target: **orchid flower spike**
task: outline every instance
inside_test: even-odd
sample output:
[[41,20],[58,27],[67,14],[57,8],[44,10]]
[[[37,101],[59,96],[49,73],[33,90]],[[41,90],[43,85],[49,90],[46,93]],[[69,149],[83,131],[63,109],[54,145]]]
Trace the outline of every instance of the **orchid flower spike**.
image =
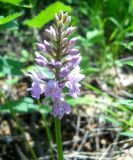
[[[61,119],[65,114],[69,114],[71,111],[71,107],[65,101],[65,95],[68,95],[74,98],[78,98],[80,91],[80,82],[84,77],[84,75],[80,73],[81,71],[79,65],[81,61],[82,58],[78,49],[74,48],[76,44],[78,38],[74,38],[70,39],[70,35],[71,35],[75,32],[76,28],[76,27],[71,26],[71,18],[68,14],[61,11],[55,16],[55,22],[53,26],[50,26],[50,28],[45,30],[45,32],[49,39],[49,41],[45,40],[44,41],[43,43],[37,43],[38,50],[42,52],[41,53],[37,52],[35,52],[35,60],[37,64],[38,65],[43,68],[43,67],[47,67],[54,75],[54,79],[48,79],[37,72],[30,72],[29,76],[32,80],[32,84],[30,89],[32,97],[39,99],[42,94],[44,94],[46,98],[50,97],[53,103],[52,110],[52,115]],[[68,88],[67,90],[64,88]],[[44,53],[43,55],[41,54]]]

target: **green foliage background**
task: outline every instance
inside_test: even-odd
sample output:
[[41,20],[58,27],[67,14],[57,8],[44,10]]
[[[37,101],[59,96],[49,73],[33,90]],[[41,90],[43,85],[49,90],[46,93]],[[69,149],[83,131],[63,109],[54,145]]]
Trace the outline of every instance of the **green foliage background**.
[[[124,68],[128,68],[128,70],[133,71],[133,60],[132,56],[133,42],[133,0],[92,0],[84,0],[80,1],[76,0],[53,1],[33,0],[26,1],[22,0],[0,0],[0,32],[1,36],[8,35],[9,38],[13,36],[15,41],[6,41],[6,39],[0,40],[1,53],[0,62],[0,78],[5,79],[10,76],[10,80],[4,82],[13,85],[19,83],[19,81],[29,69],[33,69],[35,66],[33,58],[35,47],[35,43],[37,40],[37,34],[41,35],[43,40],[43,31],[46,26],[51,23],[55,14],[60,10],[67,11],[72,17],[72,25],[77,25],[77,31],[76,35],[79,39],[78,47],[81,51],[83,57],[81,67],[87,78],[101,76],[104,72],[104,71],[113,67]],[[122,135],[132,136],[133,122],[133,109],[132,111],[133,101],[128,98],[126,99],[122,97],[122,101],[116,98],[111,98],[108,94],[96,87],[85,82],[83,86],[86,90],[90,90],[97,93],[100,97],[103,94],[112,100],[112,106],[107,106],[104,112],[103,117],[112,123],[117,119],[118,124],[122,129]],[[15,112],[29,112],[39,110],[38,104],[32,98],[26,97],[22,97],[15,101],[11,100],[10,104]],[[73,106],[86,105],[91,103],[97,107],[99,102],[83,96],[76,100],[68,99],[68,102]],[[0,112],[11,112],[6,103],[0,106]],[[47,106],[49,102],[41,111],[48,113],[50,111]],[[115,83],[110,82],[109,78],[114,79],[111,77],[105,77],[111,87]],[[129,92],[133,93],[133,89]],[[129,59],[126,57],[132,57]],[[2,88],[0,92],[3,92]]]

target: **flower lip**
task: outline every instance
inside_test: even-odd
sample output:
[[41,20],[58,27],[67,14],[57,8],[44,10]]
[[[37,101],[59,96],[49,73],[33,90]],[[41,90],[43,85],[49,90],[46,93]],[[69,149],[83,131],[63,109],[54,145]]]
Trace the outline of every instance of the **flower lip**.
[[69,114],[71,111],[71,107],[65,102],[61,100],[59,100],[54,103],[52,113],[54,117],[59,117],[60,120],[64,115],[65,114]]
[[50,96],[51,97],[53,101],[57,98],[60,98],[61,96],[61,88],[59,86],[57,81],[53,80],[49,80],[49,83],[48,81],[45,93],[45,96],[48,97]]
[[39,99],[41,94],[41,90],[40,86],[36,83],[35,82],[32,86],[31,91],[32,97],[37,98],[35,99]]

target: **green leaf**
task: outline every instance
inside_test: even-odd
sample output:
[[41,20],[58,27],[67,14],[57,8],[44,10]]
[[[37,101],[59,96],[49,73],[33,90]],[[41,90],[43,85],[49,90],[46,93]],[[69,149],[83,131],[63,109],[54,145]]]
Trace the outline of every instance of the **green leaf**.
[[35,67],[41,70],[39,71],[43,71],[42,72],[45,78],[50,79],[56,78],[55,77],[55,75],[51,72],[50,71],[48,68],[43,68],[43,69],[40,67]]
[[51,111],[51,107],[47,106],[43,106],[38,110],[43,114],[49,114]]
[[71,7],[60,2],[56,2],[52,4],[45,9],[43,10],[37,15],[32,19],[31,20],[27,20],[26,23],[28,26],[33,27],[41,28],[42,27],[47,23],[49,22],[54,18],[55,14],[61,10],[69,12],[72,10]]
[[6,103],[0,106],[0,111],[3,112],[10,112],[10,111],[9,105],[10,105],[11,108],[12,106],[12,110],[15,112],[28,112],[28,109],[31,108],[35,108],[35,106],[33,104],[33,99],[27,97],[25,98],[24,98],[17,100],[9,102],[9,104],[8,104],[6,104]]
[[[124,47],[129,50],[132,50],[133,46],[133,41],[129,42],[121,42],[117,41],[119,42],[116,41],[115,43],[120,45]],[[131,37],[133,36],[132,34]],[[129,37],[131,36],[126,36]]]
[[101,90],[95,87],[94,86],[84,82],[81,83],[88,89],[91,89],[92,90],[98,94],[101,94],[102,96],[103,92]]
[[5,80],[5,83],[9,85],[15,85],[18,81],[20,78],[17,76],[14,77],[10,79]]
[[107,112],[113,117],[118,119],[119,118],[120,118],[119,114],[111,109],[109,108],[107,108],[106,111]]
[[109,17],[108,20],[109,20],[116,25],[116,27],[120,28],[118,29],[122,29],[122,28],[119,22],[113,17]]
[[51,79],[55,78],[55,76],[49,69],[44,67],[45,68],[39,67],[41,66],[32,65],[30,66],[27,67],[29,68],[24,68],[23,71],[25,73],[32,71],[36,71],[36,73],[41,72],[43,76],[47,79]]
[[133,127],[133,115],[132,115],[129,121],[130,126]]
[[89,104],[88,99],[88,97],[80,97],[76,99],[71,99],[67,100],[67,103],[72,106],[81,105],[85,104],[88,105]]
[[128,132],[124,132],[118,133],[121,135],[128,137],[133,137],[133,131],[126,131]]
[[118,105],[120,104],[127,107],[127,109],[130,109],[128,110],[133,111],[133,100],[128,99],[130,100],[128,100],[122,99],[117,101]]
[[0,0],[0,2],[14,4],[12,5],[17,5],[21,2],[23,1],[21,0]]
[[10,112],[10,110],[9,105],[10,105],[11,108],[12,106],[12,111],[16,113],[25,113],[29,112],[40,111],[42,113],[48,114],[51,110],[49,106],[45,106],[41,107],[41,109],[38,108],[40,107],[36,104],[34,104],[34,100],[33,99],[29,97],[24,97],[26,98],[21,98],[21,99],[9,102],[9,104],[8,104],[4,104],[0,106],[0,112]]
[[108,121],[116,125],[116,126],[120,126],[120,128],[123,124],[117,120],[117,119],[110,116],[103,116],[105,115],[101,116],[106,119]]
[[130,111],[127,107],[119,104],[117,107],[117,109],[123,112],[123,113],[126,112],[124,113],[129,113]]
[[0,25],[1,25],[5,24],[14,20],[22,15],[22,13],[14,13],[14,14],[4,17],[0,17]]
[[103,31],[101,30],[91,30],[93,31],[88,31],[86,35],[87,40],[91,42],[91,43],[95,43],[100,42],[103,40]]
[[5,31],[7,29],[11,31],[12,30],[13,31],[18,30],[19,27],[17,21],[12,21],[7,23],[6,23],[2,25],[0,25],[0,31]]
[[91,67],[86,67],[87,64],[89,66],[89,58],[87,56],[83,56],[83,58],[81,62],[81,67],[83,70],[83,74],[89,75],[88,74],[90,70],[90,68]]
[[21,76],[22,74],[21,70],[23,67],[23,63],[22,63],[15,59],[11,58],[4,57],[0,57],[0,77],[3,77],[8,74],[8,75],[17,76]]
[[129,60],[131,61],[125,61],[121,63],[131,66],[132,68],[133,66],[133,60]]

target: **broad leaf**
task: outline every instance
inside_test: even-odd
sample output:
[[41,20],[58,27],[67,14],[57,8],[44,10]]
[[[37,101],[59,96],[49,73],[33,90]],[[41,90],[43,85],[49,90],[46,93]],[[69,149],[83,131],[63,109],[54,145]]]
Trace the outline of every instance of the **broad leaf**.
[[16,113],[25,113],[29,112],[40,111],[42,113],[48,114],[51,110],[50,111],[50,107],[46,106],[44,106],[39,109],[39,106],[36,104],[34,104],[34,100],[33,99],[29,97],[24,97],[26,98],[22,98],[18,100],[12,101],[7,104],[6,103],[0,106],[0,112],[9,112],[10,114],[11,108],[13,112]]
[[69,12],[72,10],[71,7],[60,2],[56,2],[52,4],[45,9],[41,11],[38,15],[33,18],[33,19],[26,21],[26,24],[31,27],[35,27],[40,28],[44,26],[45,24],[49,22],[54,18],[55,14],[61,10]]
[[17,22],[18,21],[10,21],[10,22],[0,25],[0,31],[5,31],[7,29],[11,31],[12,30],[13,31],[18,30],[19,26]]
[[12,58],[2,57],[0,57],[0,77],[2,77],[6,75],[18,76],[22,75],[21,69],[23,69],[23,63],[19,62],[19,61]]

